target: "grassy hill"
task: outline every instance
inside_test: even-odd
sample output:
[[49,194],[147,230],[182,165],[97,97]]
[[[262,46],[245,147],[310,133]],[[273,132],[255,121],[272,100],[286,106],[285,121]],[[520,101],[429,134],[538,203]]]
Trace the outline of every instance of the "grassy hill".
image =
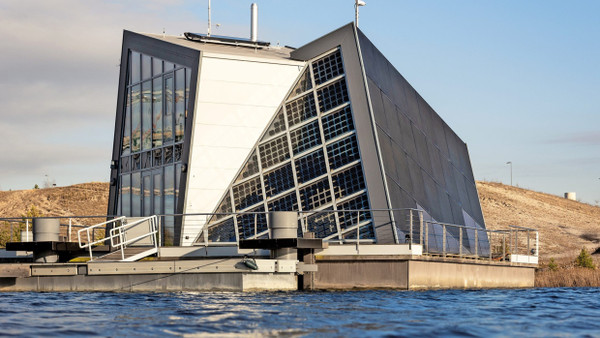
[[[507,225],[516,225],[535,228],[540,231],[540,254],[543,260],[553,256],[558,260],[572,260],[583,246],[592,252],[600,247],[600,207],[569,200],[556,196],[492,182],[477,182],[480,197],[487,226],[491,229],[505,229]],[[0,191],[0,217],[18,217],[24,214],[29,207],[33,204],[44,216],[105,215],[107,210],[108,198],[108,183],[93,182],[65,187],[15,191]]]

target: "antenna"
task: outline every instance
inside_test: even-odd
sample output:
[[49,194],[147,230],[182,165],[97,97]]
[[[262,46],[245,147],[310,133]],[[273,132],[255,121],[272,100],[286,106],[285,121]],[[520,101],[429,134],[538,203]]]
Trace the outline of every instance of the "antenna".
[[355,23],[356,27],[358,27],[359,19],[359,7],[364,6],[366,5],[365,1],[361,0],[355,0]]
[[211,0],[208,0],[208,25],[207,36],[209,36],[210,38],[211,32]]
[[253,42],[257,42],[258,38],[258,7],[256,3],[252,3],[251,6],[251,29],[250,40]]

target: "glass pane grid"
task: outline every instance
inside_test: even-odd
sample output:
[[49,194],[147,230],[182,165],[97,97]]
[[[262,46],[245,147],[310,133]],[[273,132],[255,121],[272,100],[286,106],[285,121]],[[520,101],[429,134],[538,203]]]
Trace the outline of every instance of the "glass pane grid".
[[313,117],[317,116],[317,112],[314,97],[312,91],[306,95],[297,99],[286,104],[286,110],[288,121],[289,126],[291,127],[301,122]]
[[236,242],[235,228],[234,223],[234,218],[230,218],[220,223],[213,225],[207,229],[208,233],[208,242]]
[[303,210],[315,210],[320,207],[331,202],[331,196],[328,179],[326,178],[318,181],[300,189],[300,196]]
[[250,212],[259,212],[259,214],[246,214],[236,215],[237,219],[238,231],[240,239],[246,239],[253,236],[262,232],[268,230],[267,225],[266,219],[266,215],[264,212],[264,206],[260,206],[257,208],[250,210]]
[[336,169],[356,160],[360,159],[360,155],[355,135],[350,136],[345,138],[331,144],[327,146],[327,151],[329,163],[331,169]]
[[269,211],[294,211],[298,210],[298,205],[295,191],[281,197],[268,202],[267,205]]
[[313,62],[312,66],[314,78],[317,85],[321,84],[339,75],[344,73],[342,59],[340,50],[339,49],[334,52],[324,57]]
[[237,185],[232,188],[235,203],[236,211],[242,210],[263,200],[261,187],[260,176]]
[[358,191],[365,189],[363,174],[361,165],[360,164],[340,172],[332,176],[333,187],[336,199],[344,196],[349,195]]
[[325,112],[334,108],[340,105],[349,101],[345,80],[343,77],[342,79],[324,87],[317,90],[317,95],[319,102],[319,107],[321,112]]
[[285,160],[290,158],[287,140],[287,135],[284,135],[268,142],[263,144],[259,145],[259,151],[263,170],[270,167],[274,166]]
[[276,195],[284,191],[288,190],[294,186],[294,182],[292,168],[291,163],[272,171],[264,174],[264,178],[265,192],[266,196],[269,197]]
[[295,164],[297,176],[298,183],[304,183],[316,178],[327,173],[324,154],[321,148],[316,151],[295,160]]
[[321,144],[321,137],[320,132],[319,125],[318,121],[314,121],[301,127],[291,131],[290,136],[294,155],[298,154],[304,151],[317,146]]
[[352,111],[349,105],[336,112],[326,115],[322,117],[323,131],[324,136],[326,140],[330,140],[338,136],[348,132],[354,130],[352,115]]

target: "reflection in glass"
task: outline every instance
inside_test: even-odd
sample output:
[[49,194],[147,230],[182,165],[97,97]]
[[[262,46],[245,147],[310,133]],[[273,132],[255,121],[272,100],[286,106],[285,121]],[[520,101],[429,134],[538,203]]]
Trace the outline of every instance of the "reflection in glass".
[[136,52],[131,52],[131,59],[130,66],[131,64],[130,75],[130,83],[136,83],[140,81],[140,53]]
[[154,206],[154,210],[153,214],[158,215],[162,213],[162,178],[160,171],[154,171],[154,181],[153,192]]
[[131,200],[130,196],[131,191],[130,182],[130,174],[126,174],[121,176],[121,207],[122,207],[121,211],[121,215],[126,216],[130,216],[131,206]]
[[132,174],[131,185],[131,193],[132,197],[131,210],[131,217],[137,217],[141,216],[141,184],[140,177],[142,173],[138,172]]
[[122,155],[126,155],[130,153],[131,141],[131,91],[129,90],[127,91],[124,123],[123,139],[122,144]]
[[183,141],[184,128],[185,120],[185,69],[181,68],[175,72],[175,137],[175,142],[179,142]]
[[144,80],[148,79],[152,77],[152,70],[151,68],[152,64],[151,57],[147,55],[142,54],[142,78],[140,79]]
[[162,145],[162,110],[163,106],[162,95],[162,77],[159,77],[153,80],[153,91],[152,95],[153,109],[152,116],[153,114],[152,127],[153,131],[152,144],[153,147],[158,147]]
[[190,93],[191,81],[191,70],[186,68],[185,75],[186,73],[186,84],[185,103],[185,116],[187,119],[188,113],[188,105]]
[[153,76],[155,76],[160,74],[163,72],[162,65],[162,60],[158,58],[154,57],[152,58],[153,70]]
[[[117,212],[133,217],[175,213],[181,176],[183,145],[191,79],[191,73],[189,69],[161,59],[131,51],[129,56],[128,71],[128,84],[125,95],[126,99],[123,112],[123,125],[120,169],[120,173],[133,172],[121,175],[118,183]],[[166,244],[173,244],[175,217],[169,216],[161,220],[165,223],[163,233]]]
[[136,152],[140,151],[141,147],[141,91],[140,93],[141,85],[137,85],[132,87],[132,152]]
[[164,127],[163,132],[164,142],[165,144],[173,142],[173,105],[174,101],[173,92],[173,77],[169,77],[165,79],[164,96],[165,105],[164,112],[164,119],[163,123]]
[[[165,214],[175,214],[174,182],[174,167],[171,165],[164,168],[164,195]],[[172,218],[168,217],[165,223],[165,241],[167,244],[167,238],[173,238],[174,230],[174,222]]]
[[142,150],[149,150],[152,146],[152,96],[151,81],[146,81],[142,83],[142,131],[143,129],[142,138]]
[[152,210],[151,205],[151,177],[150,175],[146,175],[144,176],[143,177],[143,214],[144,216],[151,215]]

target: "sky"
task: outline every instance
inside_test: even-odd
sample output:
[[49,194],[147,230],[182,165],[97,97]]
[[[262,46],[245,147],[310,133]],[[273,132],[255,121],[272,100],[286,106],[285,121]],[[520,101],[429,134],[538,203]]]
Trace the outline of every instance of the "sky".
[[[512,166],[513,185],[562,196],[566,192],[576,192],[580,201],[600,205],[600,1],[514,0],[366,0],[366,6],[360,8],[359,27],[468,146],[476,179],[510,183]],[[108,181],[115,119],[122,30],[179,35],[186,32],[206,33],[208,0],[94,0],[55,0],[51,1],[1,0],[0,7],[0,133],[4,137],[0,145],[0,190],[30,189],[36,184],[42,186],[49,181],[61,186],[94,181]],[[354,0],[302,1],[256,0],[259,7],[259,40],[299,47],[345,24],[354,20]],[[249,37],[250,1],[211,0],[213,34],[241,37]]]

